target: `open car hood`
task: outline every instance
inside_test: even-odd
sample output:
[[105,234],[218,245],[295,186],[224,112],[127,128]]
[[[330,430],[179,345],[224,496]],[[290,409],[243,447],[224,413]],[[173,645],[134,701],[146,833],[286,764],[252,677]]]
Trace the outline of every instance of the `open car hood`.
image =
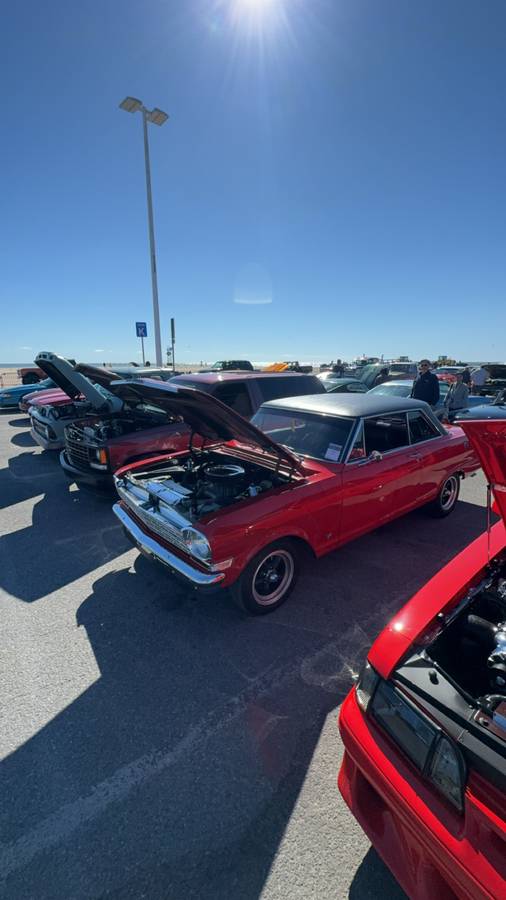
[[88,400],[94,409],[100,410],[107,406],[107,402],[105,398],[92,382],[96,382],[108,390],[112,381],[120,380],[120,376],[99,367],[84,364],[80,364],[74,367],[66,359],[51,352],[44,351],[37,355],[35,362],[73,401],[82,395]]
[[489,405],[477,406],[456,416],[455,421],[465,432],[477,454],[487,478],[493,490],[498,509],[506,524],[506,405]]
[[164,410],[172,416],[179,417],[196,433],[211,441],[235,441],[246,444],[283,461],[296,471],[302,471],[302,465],[299,459],[287,449],[274,441],[233,410],[209,394],[190,387],[176,385],[170,382],[158,382],[142,379],[138,380],[113,382],[109,389],[125,403],[133,404],[143,401]]

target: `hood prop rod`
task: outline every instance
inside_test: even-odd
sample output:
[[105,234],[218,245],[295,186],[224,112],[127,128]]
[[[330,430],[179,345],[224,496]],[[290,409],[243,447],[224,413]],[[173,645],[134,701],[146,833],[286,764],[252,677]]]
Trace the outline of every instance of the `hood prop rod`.
[[492,484],[488,482],[487,487],[487,504],[486,508],[487,526],[487,563],[490,567],[491,551],[491,534],[492,490]]

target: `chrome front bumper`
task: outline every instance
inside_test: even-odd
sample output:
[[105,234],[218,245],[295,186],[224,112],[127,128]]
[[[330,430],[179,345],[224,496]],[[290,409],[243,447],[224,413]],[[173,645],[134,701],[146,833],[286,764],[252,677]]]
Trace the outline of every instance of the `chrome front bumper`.
[[195,568],[162,546],[156,541],[144,533],[118,502],[113,507],[113,511],[132,541],[143,554],[158,561],[168,568],[175,575],[188,583],[195,588],[206,588],[218,585],[225,577],[224,572],[215,572],[205,573]]

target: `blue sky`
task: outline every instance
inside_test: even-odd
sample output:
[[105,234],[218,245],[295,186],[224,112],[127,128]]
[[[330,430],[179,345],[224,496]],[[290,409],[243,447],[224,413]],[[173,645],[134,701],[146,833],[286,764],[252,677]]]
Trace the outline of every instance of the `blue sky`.
[[141,119],[117,109],[127,93],[168,111],[171,120],[162,128],[150,127],[150,137],[163,347],[168,343],[170,315],[177,320],[176,360],[195,361],[225,358],[324,360],[361,354],[457,355],[464,359],[506,359],[506,6],[502,0],[423,0],[256,0],[46,0],[26,0],[4,8],[0,58],[3,90],[2,203],[0,254],[0,362],[27,361],[42,348],[90,361],[138,359],[134,321],[148,321],[147,357],[154,358]]

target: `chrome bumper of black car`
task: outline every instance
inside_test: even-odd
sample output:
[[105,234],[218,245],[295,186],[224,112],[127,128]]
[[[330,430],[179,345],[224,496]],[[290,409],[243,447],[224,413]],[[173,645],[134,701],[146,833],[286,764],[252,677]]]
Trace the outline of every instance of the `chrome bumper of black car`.
[[171,570],[174,575],[189,583],[196,588],[212,587],[219,584],[226,577],[223,572],[204,573],[189,564],[162,546],[143,532],[140,528],[118,502],[113,507],[113,512],[119,520],[130,539],[145,556],[155,559]]

